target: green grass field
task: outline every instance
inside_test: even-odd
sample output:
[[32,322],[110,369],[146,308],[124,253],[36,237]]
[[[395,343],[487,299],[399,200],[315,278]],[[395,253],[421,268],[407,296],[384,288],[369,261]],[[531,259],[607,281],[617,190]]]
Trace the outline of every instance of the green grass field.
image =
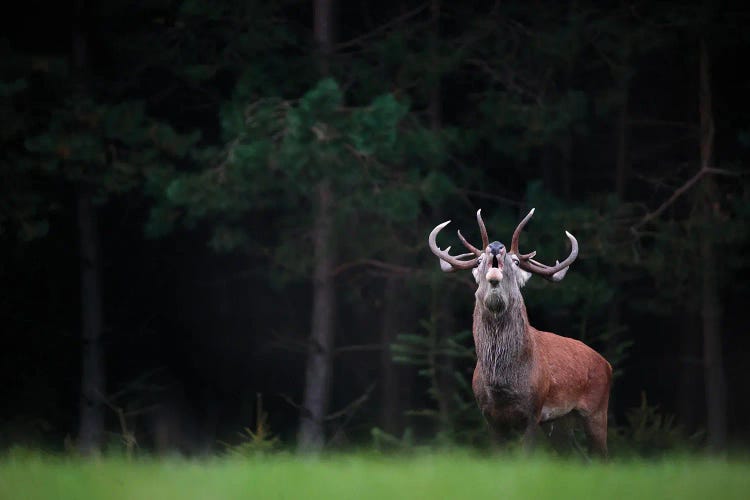
[[343,454],[313,460],[281,455],[259,459],[169,460],[105,458],[88,461],[78,459],[34,456],[7,457],[0,460],[0,499],[211,499],[251,498],[256,499],[391,499],[493,498],[512,499],[563,498],[612,500],[622,498],[649,499],[750,499],[750,461],[743,459],[726,460],[690,457],[644,461],[632,461],[586,464],[542,458],[524,459],[480,456],[456,452],[411,457]]

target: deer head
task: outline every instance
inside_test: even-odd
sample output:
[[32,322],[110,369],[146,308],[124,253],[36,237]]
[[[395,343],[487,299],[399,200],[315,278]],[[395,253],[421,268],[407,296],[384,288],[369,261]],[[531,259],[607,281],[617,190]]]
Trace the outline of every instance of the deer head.
[[429,245],[431,250],[440,260],[441,269],[446,272],[467,269],[471,269],[477,284],[476,298],[479,305],[491,314],[500,314],[506,310],[515,302],[523,303],[520,290],[534,273],[556,283],[564,278],[569,267],[578,255],[578,243],[574,236],[566,231],[567,236],[571,243],[571,254],[561,262],[557,261],[554,266],[548,266],[533,259],[537,252],[522,254],[517,247],[521,232],[534,213],[534,208],[519,224],[513,233],[509,250],[499,241],[489,242],[486,228],[481,216],[481,210],[477,210],[477,220],[481,233],[483,250],[476,248],[465,239],[459,229],[458,234],[459,239],[470,252],[455,256],[449,255],[450,247],[441,251],[436,242],[437,234],[451,222],[449,220],[435,227],[429,235]]

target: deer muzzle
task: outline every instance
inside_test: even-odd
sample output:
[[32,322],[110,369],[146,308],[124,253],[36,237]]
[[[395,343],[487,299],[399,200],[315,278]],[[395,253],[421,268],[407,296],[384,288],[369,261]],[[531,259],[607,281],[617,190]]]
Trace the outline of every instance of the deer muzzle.
[[486,275],[486,279],[492,287],[496,287],[503,278],[502,267],[492,267],[488,269]]

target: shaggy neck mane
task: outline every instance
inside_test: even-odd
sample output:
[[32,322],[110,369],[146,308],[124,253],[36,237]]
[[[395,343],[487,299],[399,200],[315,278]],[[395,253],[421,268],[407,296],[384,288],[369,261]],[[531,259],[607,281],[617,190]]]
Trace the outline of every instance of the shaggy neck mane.
[[503,386],[514,385],[522,379],[527,373],[530,351],[529,340],[527,336],[528,319],[522,298],[511,298],[507,308],[500,314],[492,313],[478,303],[475,307],[474,321],[476,352],[484,373],[485,379],[493,385]]

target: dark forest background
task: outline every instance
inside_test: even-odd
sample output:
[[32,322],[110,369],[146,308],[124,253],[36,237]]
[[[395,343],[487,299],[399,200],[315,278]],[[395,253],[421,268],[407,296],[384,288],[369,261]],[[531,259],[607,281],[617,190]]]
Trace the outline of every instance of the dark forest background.
[[[447,219],[477,244],[475,213],[481,207],[491,238],[506,242],[528,208],[538,209],[521,242],[548,263],[567,254],[564,229],[577,236],[582,252],[564,282],[555,285],[534,277],[524,291],[532,325],[583,340],[608,358],[616,372],[611,404],[610,443],[643,452],[680,447],[737,448],[749,443],[750,332],[747,319],[750,120],[748,60],[750,9],[745,2],[534,1],[474,2],[195,1],[29,2],[4,12],[0,34],[0,379],[0,446],[27,445],[89,452],[109,447],[204,454],[238,443],[261,447],[273,440],[304,449],[444,443],[484,446],[488,439],[471,394],[473,282],[469,273],[443,274],[427,246],[427,233]],[[446,233],[440,245],[460,243]]]

